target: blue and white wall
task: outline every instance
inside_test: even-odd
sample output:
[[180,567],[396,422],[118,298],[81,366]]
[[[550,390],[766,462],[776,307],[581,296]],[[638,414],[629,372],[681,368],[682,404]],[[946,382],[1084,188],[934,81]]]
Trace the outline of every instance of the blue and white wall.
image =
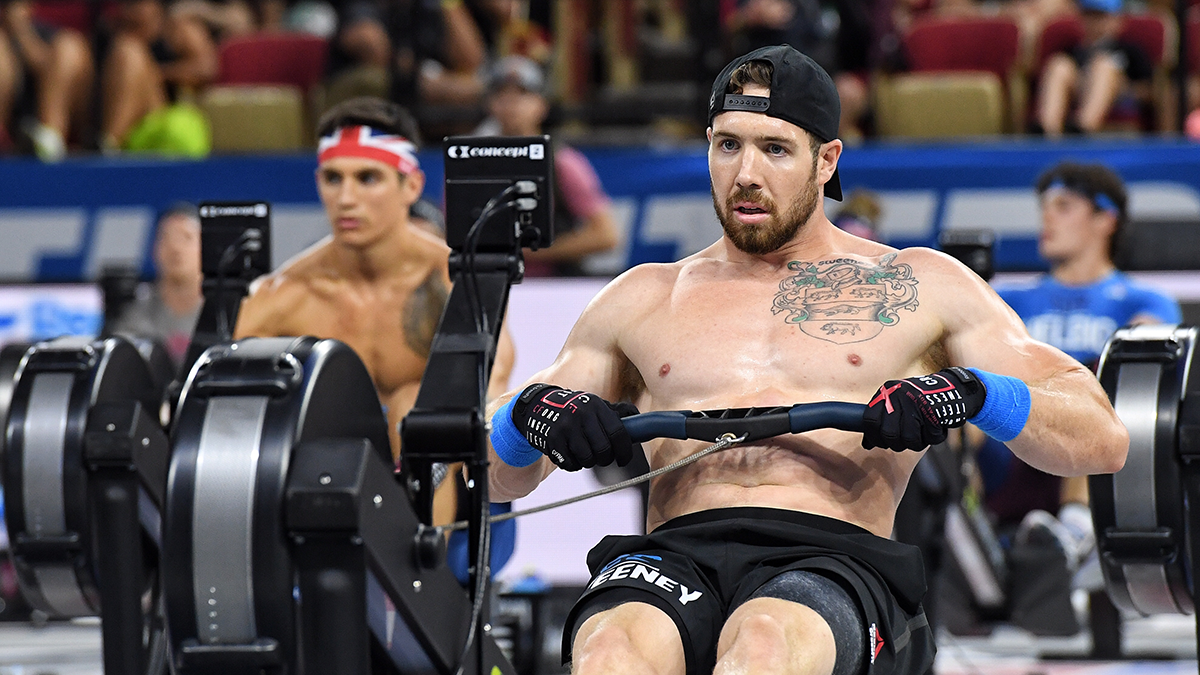
[[[93,278],[105,263],[132,262],[150,273],[150,241],[154,213],[174,201],[267,199],[274,207],[273,255],[277,264],[328,232],[314,186],[315,157],[305,156],[222,158],[196,162],[144,160],[76,160],[49,166],[30,161],[0,162],[0,280],[72,281]],[[932,244],[942,229],[989,228],[998,233],[997,262],[1001,269],[1037,269],[1035,236],[1038,226],[1036,201],[1031,186],[1042,169],[1064,158],[1108,162],[1129,182],[1133,218],[1200,218],[1200,145],[1175,140],[1086,142],[1052,144],[1015,141],[968,145],[924,146],[893,145],[846,149],[840,166],[844,188],[867,187],[881,194],[884,208],[882,228],[893,245]],[[613,201],[624,239],[620,250],[592,261],[593,271],[613,274],[634,263],[676,259],[707,246],[721,234],[711,206],[704,146],[689,149],[608,149],[587,151]],[[441,198],[441,160],[436,151],[422,154],[430,197]],[[837,203],[829,202],[828,211],[836,213]]]

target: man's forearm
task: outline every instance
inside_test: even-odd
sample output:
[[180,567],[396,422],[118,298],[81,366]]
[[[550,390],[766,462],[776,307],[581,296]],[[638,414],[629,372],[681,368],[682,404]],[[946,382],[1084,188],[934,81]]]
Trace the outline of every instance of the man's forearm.
[[508,502],[528,495],[537,487],[553,467],[547,458],[543,458],[528,467],[512,467],[499,458],[493,449],[489,448],[489,490],[490,500],[494,502]]
[[[529,466],[519,467],[511,466],[500,458],[489,439],[489,490],[491,502],[505,502],[525,496],[532,492],[553,469],[553,464],[544,456]],[[487,410],[488,419],[492,420],[495,413],[519,392],[513,392],[507,395],[500,396],[489,403]]]
[[1128,433],[1108,402],[1107,396],[1093,374],[1080,366],[1074,369],[1062,371],[1040,382],[1029,384],[1031,404],[1029,417],[1021,433],[1007,444],[1017,456],[1032,466],[1048,473],[1063,476],[1074,476],[1115,472],[1123,466],[1128,449]]

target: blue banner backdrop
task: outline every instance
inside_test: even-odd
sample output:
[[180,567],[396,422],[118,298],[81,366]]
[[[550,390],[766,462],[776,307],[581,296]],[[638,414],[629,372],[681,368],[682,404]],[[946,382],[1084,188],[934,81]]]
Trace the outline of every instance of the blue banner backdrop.
[[[0,280],[70,281],[93,278],[101,266],[114,262],[133,263],[151,274],[150,243],[154,213],[176,201],[265,199],[274,205],[276,264],[328,232],[314,186],[315,157],[307,154],[296,156],[221,157],[202,161],[167,161],[144,159],[78,159],[52,165],[23,160],[0,161]],[[1129,182],[1134,218],[1200,220],[1200,145],[1172,139],[1048,142],[1007,140],[972,144],[921,145],[879,144],[846,148],[840,166],[845,192],[861,187],[876,192],[883,207],[882,231],[893,246],[932,245],[941,230],[951,228],[990,228],[998,233],[997,264],[1003,270],[1037,269],[1036,234],[1039,224],[1032,184],[1041,171],[1061,159],[1106,162]],[[621,250],[590,262],[591,270],[605,275],[640,262],[673,260],[698,250],[720,236],[709,193],[705,146],[683,148],[585,149],[610,196],[625,242]],[[439,152],[426,150],[420,157],[427,176],[427,195],[440,203],[442,162]],[[835,215],[839,204],[827,200],[827,213]]]

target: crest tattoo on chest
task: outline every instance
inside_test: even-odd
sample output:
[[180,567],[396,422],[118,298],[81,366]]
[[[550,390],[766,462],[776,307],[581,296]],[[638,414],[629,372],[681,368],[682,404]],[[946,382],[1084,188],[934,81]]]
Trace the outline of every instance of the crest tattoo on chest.
[[918,308],[916,280],[909,264],[893,263],[896,253],[885,255],[878,263],[843,258],[816,262],[791,261],[787,268],[796,273],[781,282],[772,307],[772,314],[786,313],[785,322],[797,325],[806,335],[837,344],[845,344],[870,340],[887,327],[899,322],[899,309],[914,311]]

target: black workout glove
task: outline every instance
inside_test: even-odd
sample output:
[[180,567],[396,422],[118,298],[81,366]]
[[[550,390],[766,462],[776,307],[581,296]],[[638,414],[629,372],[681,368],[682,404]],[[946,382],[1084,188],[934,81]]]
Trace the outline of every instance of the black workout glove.
[[945,440],[948,428],[959,427],[979,412],[986,396],[986,388],[974,373],[962,368],[951,367],[930,375],[887,381],[875,394],[867,405],[864,415],[864,430],[862,444],[864,448],[884,447],[895,451],[920,450]]
[[633,443],[620,418],[638,413],[637,408],[629,403],[610,403],[596,395],[540,383],[526,387],[512,407],[512,420],[531,445],[546,455],[561,469],[572,471],[615,463],[624,468],[631,460],[633,455]]

